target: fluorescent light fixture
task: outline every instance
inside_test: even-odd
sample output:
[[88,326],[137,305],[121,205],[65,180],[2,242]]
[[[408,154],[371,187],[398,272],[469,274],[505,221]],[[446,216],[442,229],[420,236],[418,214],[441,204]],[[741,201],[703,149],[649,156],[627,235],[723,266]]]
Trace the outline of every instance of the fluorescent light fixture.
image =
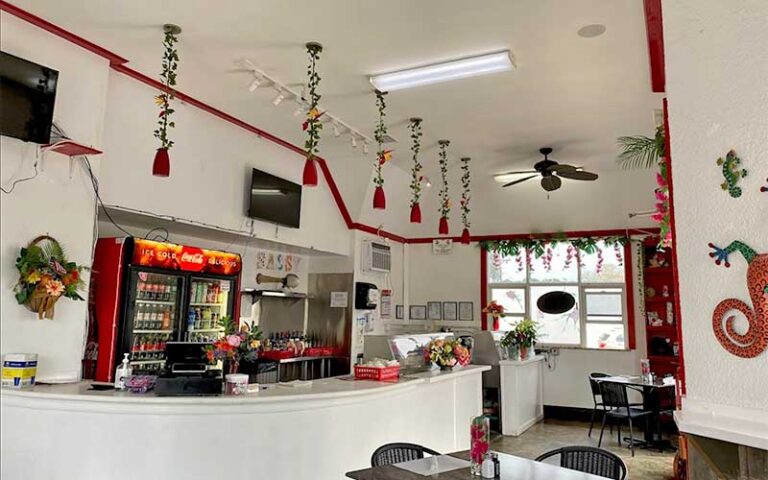
[[509,50],[489,54],[404,70],[396,72],[372,76],[369,79],[375,88],[381,91],[390,91],[470,77],[479,75],[511,70],[515,67],[511,60]]
[[261,295],[263,296],[278,297],[287,297],[288,295],[287,293],[274,291],[261,291]]
[[278,189],[260,188],[252,188],[252,191],[251,189],[253,195],[283,195],[285,194],[282,190]]

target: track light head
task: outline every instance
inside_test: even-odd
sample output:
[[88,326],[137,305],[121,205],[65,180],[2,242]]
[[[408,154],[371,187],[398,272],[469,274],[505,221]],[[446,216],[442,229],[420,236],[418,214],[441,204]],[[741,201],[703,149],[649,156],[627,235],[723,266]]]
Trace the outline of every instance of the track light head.
[[251,83],[249,86],[249,90],[250,92],[254,92],[261,84],[263,80],[264,79],[260,77],[256,77]]
[[363,153],[367,155],[369,152],[369,143],[366,141],[364,141],[363,146]]
[[352,148],[356,148],[357,146],[357,137],[353,134],[351,137],[351,144]]
[[285,94],[281,91],[278,91],[278,93],[276,97],[274,98],[272,102],[274,106],[278,106],[285,98]]

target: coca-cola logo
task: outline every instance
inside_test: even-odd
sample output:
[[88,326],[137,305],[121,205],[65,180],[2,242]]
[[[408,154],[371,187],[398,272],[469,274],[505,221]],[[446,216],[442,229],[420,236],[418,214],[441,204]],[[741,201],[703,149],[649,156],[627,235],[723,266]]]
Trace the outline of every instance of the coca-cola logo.
[[205,266],[205,255],[201,249],[192,247],[183,247],[179,261],[179,265],[183,270],[192,271],[201,271]]

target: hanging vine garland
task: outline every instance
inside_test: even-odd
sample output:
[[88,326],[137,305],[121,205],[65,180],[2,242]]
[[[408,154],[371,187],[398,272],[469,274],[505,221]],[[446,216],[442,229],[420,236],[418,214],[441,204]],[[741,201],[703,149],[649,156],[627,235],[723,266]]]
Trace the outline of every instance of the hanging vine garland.
[[469,205],[471,197],[470,190],[470,183],[471,179],[470,168],[470,157],[463,157],[461,160],[461,169],[463,173],[461,178],[462,186],[462,193],[460,202],[462,221],[464,228],[461,237],[461,243],[466,244],[470,243],[471,236],[469,231],[470,225],[469,216],[470,210]]
[[413,164],[412,167],[412,178],[410,187],[412,193],[410,219],[410,223],[421,223],[421,214],[420,205],[422,178],[421,174],[422,166],[418,158],[421,147],[421,140],[422,134],[421,125],[422,119],[415,117],[410,119],[409,125],[410,137],[412,142],[411,147]]
[[384,97],[387,93],[377,90],[375,92],[378,111],[379,116],[378,123],[374,132],[374,138],[377,143],[377,156],[375,162],[375,170],[374,183],[376,186],[373,199],[373,209],[386,209],[386,199],[383,187],[384,181],[382,173],[383,167],[391,158],[391,150],[387,150],[383,148],[384,138],[387,133],[387,128],[384,121],[386,114],[386,105]]
[[671,247],[672,242],[670,218],[670,209],[669,190],[667,170],[667,165],[662,160],[659,164],[659,171],[656,176],[657,180],[657,187],[655,191],[656,201],[656,211],[651,217],[652,220],[659,224],[660,232],[659,236],[660,240],[657,247],[659,251]]
[[159,140],[161,145],[157,150],[154,159],[152,172],[154,176],[165,177],[170,176],[170,161],[168,151],[175,143],[168,138],[168,128],[175,128],[175,122],[170,119],[175,110],[171,108],[170,102],[175,97],[173,88],[176,84],[177,72],[179,61],[178,51],[176,50],[177,36],[181,33],[181,29],[178,25],[167,24],[163,26],[164,36],[163,44],[164,50],[160,77],[164,87],[162,91],[155,97],[155,102],[160,108],[160,112],[157,127],[154,131],[154,136]]
[[307,139],[305,142],[305,155],[306,159],[303,174],[303,186],[313,187],[318,184],[318,173],[316,163],[316,157],[319,152],[318,144],[319,146],[320,132],[323,126],[319,118],[323,115],[319,111],[319,103],[321,95],[317,93],[317,88],[321,79],[316,70],[316,64],[320,57],[322,50],[322,45],[316,42],[310,42],[306,44],[307,53],[309,58],[309,64],[307,69],[308,81],[307,85],[309,105],[306,120],[303,122],[302,129],[307,132]]
[[438,195],[440,204],[439,210],[440,214],[439,229],[439,235],[448,235],[449,231],[448,221],[451,207],[448,189],[447,170],[448,172],[447,152],[446,150],[450,143],[450,140],[438,140],[439,148],[439,165],[442,183],[441,188]]
[[559,243],[565,243],[574,248],[572,259],[574,255],[579,262],[581,254],[597,254],[602,251],[597,242],[602,241],[605,246],[615,248],[616,245],[625,246],[630,240],[625,236],[590,237],[566,238],[556,236],[547,238],[528,238],[495,241],[491,240],[483,241],[479,244],[485,251],[497,252],[505,256],[515,256],[529,252],[529,257],[538,259],[547,255],[547,249]]

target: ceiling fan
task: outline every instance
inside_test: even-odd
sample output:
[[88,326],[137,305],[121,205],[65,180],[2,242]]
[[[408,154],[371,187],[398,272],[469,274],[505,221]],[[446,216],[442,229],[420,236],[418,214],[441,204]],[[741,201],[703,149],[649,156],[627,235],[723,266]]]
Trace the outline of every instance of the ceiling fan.
[[566,164],[561,164],[548,158],[548,155],[552,153],[552,148],[544,147],[539,150],[542,155],[544,155],[544,159],[538,162],[533,166],[534,170],[507,172],[495,175],[497,177],[512,175],[533,174],[504,184],[503,187],[507,187],[518,184],[536,177],[541,176],[541,186],[545,191],[550,192],[559,189],[562,183],[561,178],[565,178],[574,180],[593,181],[597,179],[598,175],[594,173],[585,171],[581,168]]

